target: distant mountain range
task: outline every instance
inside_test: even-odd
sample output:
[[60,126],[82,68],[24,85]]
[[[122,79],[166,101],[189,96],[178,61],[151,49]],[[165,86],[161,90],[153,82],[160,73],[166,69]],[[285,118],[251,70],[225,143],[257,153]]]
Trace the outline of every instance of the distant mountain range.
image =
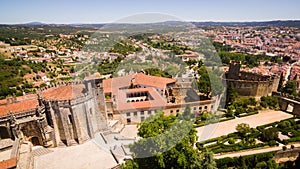
[[198,26],[287,26],[296,27],[300,27],[300,20],[286,20],[284,21],[279,20],[275,21],[269,21],[251,22],[191,22],[194,24]]
[[[285,21],[279,20],[275,20],[277,21],[269,21],[249,22],[215,22],[211,21],[207,22],[189,22],[197,26],[283,26],[296,27],[300,27],[300,20],[283,20]],[[13,25],[28,26],[48,26],[46,25],[53,26],[58,26],[62,25],[66,26],[66,25],[70,26],[81,27],[90,27],[88,28],[95,27],[101,27],[107,24],[104,23],[86,24],[77,23],[79,24],[48,24],[40,22],[31,22],[29,23],[19,24],[15,24]],[[173,25],[177,23],[183,23],[180,21],[169,21],[165,22],[162,23],[166,24],[171,24]],[[119,24],[117,23],[112,23],[115,24]]]

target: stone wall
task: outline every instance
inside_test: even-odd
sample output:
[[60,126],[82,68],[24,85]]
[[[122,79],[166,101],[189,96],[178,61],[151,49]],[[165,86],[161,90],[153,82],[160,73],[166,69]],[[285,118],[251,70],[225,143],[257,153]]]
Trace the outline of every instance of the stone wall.
[[76,144],[80,144],[84,142],[89,139],[93,138],[95,133],[107,128],[107,120],[105,114],[105,106],[99,106],[104,104],[104,97],[102,85],[102,80],[89,80],[84,82],[85,86],[85,91],[84,95],[76,97],[72,99],[68,100],[60,100],[56,99],[48,100],[44,100],[44,102],[47,106],[47,116],[51,119],[47,120],[53,126],[54,130],[54,138],[55,146],[61,146],[66,145],[68,146]]
[[231,62],[230,66],[229,71],[226,75],[226,79],[227,85],[232,84],[235,90],[239,95],[244,96],[251,96],[258,97],[271,95],[272,92],[277,90],[279,84],[280,78],[279,76],[269,76],[248,72],[243,72],[239,70],[240,68],[240,63]]
[[280,109],[283,111],[287,111],[287,110],[289,106],[289,105],[293,106],[293,108],[292,112],[289,113],[292,113],[294,115],[300,115],[300,98],[298,97],[296,97],[282,93],[278,92],[273,92],[272,95],[278,97],[279,105]]

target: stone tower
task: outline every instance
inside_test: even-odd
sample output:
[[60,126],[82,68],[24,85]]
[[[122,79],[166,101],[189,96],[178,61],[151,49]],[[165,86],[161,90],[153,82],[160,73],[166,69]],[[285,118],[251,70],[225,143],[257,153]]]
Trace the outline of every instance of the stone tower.
[[231,61],[230,64],[229,68],[228,77],[226,78],[231,79],[238,80],[239,78],[241,64],[240,61]]

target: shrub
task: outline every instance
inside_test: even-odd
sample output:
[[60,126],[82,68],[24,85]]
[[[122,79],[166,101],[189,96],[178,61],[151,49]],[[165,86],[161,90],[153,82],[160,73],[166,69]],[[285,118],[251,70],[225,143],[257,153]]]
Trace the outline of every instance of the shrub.
[[288,147],[284,146],[282,148],[283,151],[287,150],[287,148]]
[[269,128],[267,129],[262,131],[261,136],[261,140],[266,142],[270,141],[274,141],[274,140],[278,139],[278,132],[277,128],[271,127],[273,128]]
[[270,146],[274,146],[277,145],[277,142],[274,140],[272,140],[268,142],[269,147]]
[[233,138],[229,138],[228,143],[230,144],[234,144],[235,142],[235,140]]
[[278,124],[278,128],[282,129],[291,127],[291,123],[288,121],[283,121]]

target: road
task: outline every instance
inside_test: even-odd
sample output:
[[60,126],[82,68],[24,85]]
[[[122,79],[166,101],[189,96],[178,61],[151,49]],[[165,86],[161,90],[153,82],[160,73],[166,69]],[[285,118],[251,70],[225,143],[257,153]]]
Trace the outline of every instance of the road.
[[287,72],[285,78],[285,80],[284,84],[289,80],[291,72],[292,72],[292,67],[299,62],[295,62],[293,63],[288,67]]

